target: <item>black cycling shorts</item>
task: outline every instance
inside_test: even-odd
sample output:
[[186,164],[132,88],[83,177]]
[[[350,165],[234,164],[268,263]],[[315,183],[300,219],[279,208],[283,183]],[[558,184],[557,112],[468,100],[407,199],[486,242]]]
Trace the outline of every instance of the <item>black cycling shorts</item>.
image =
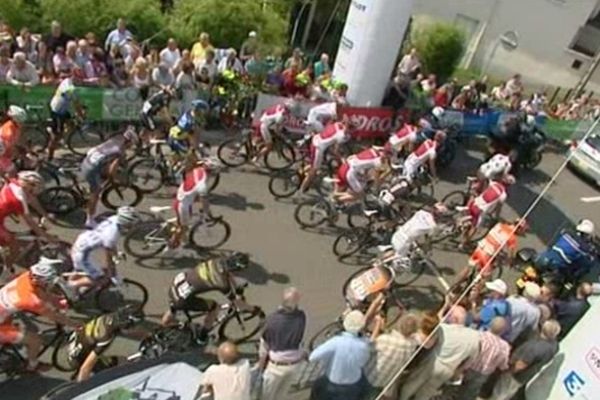
[[72,119],[72,115],[68,112],[61,114],[55,112],[50,109],[50,115],[51,121],[50,126],[54,134],[59,136],[63,134],[65,125],[66,122]]
[[206,299],[199,297],[191,296],[186,299],[178,299],[176,300],[172,299],[170,303],[170,308],[171,312],[175,313],[178,311],[207,312],[210,312],[217,308],[218,304],[216,301],[210,299]]

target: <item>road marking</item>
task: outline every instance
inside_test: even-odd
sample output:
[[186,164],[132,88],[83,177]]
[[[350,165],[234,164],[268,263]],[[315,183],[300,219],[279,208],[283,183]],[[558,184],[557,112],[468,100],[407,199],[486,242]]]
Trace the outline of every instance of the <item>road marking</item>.
[[428,265],[438,280],[441,285],[445,290],[447,292],[450,290],[450,286],[446,280],[443,277],[434,263],[429,262],[425,264]]
[[595,196],[593,197],[581,197],[580,200],[585,203],[587,203],[600,202],[600,196]]

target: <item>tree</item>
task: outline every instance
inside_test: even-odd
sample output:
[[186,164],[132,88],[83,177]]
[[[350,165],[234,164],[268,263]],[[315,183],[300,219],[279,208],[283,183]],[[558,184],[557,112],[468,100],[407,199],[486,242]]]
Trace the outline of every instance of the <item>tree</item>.
[[270,7],[262,5],[260,1],[254,0],[238,0],[234,1],[212,0],[180,0],[176,2],[171,15],[170,26],[171,31],[180,41],[183,46],[189,46],[196,41],[200,32],[209,32],[214,45],[218,47],[230,47],[239,48],[247,36],[249,32],[253,30],[258,32],[260,42],[268,47],[276,47],[284,44],[285,40],[286,21],[279,13]]
[[463,53],[465,37],[463,31],[451,24],[441,22],[425,23],[420,26],[414,26],[410,36],[410,41],[411,47],[415,47],[417,50],[424,68],[425,72],[436,74],[438,81],[444,81],[451,76],[458,64]]
[[23,27],[28,27],[33,32],[37,32],[42,28],[41,19],[41,11],[37,2],[30,0],[0,0],[0,17],[13,29],[18,32]]

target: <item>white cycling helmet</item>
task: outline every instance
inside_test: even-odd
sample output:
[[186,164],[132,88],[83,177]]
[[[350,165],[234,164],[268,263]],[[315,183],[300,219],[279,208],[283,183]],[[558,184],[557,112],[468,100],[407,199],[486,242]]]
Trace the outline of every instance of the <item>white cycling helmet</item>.
[[42,191],[45,183],[43,178],[38,172],[34,171],[22,171],[18,173],[18,180],[23,182],[29,185],[33,186],[35,191],[40,192]]
[[587,219],[584,219],[580,221],[576,227],[576,231],[585,234],[589,235],[593,235],[595,230],[595,227],[593,222]]
[[59,275],[56,267],[62,264],[64,262],[58,259],[49,259],[42,256],[37,263],[31,266],[29,270],[32,278],[37,281],[48,284],[49,283],[53,283]]
[[27,112],[22,108],[18,106],[14,105],[10,105],[7,113],[8,117],[20,124],[23,124],[27,119]]
[[444,114],[444,108],[437,106],[435,107],[434,107],[432,111],[432,115],[438,120],[442,118]]
[[132,225],[141,221],[141,218],[138,212],[135,208],[128,206],[124,206],[117,209],[117,213],[116,213],[118,225],[123,226],[128,226]]

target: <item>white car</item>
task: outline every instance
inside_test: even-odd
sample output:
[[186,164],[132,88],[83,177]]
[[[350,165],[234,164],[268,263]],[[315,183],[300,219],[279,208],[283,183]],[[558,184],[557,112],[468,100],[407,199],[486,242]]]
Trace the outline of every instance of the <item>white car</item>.
[[573,169],[595,182],[597,186],[600,186],[600,135],[590,135],[587,139],[574,142],[569,149],[569,154],[571,157],[569,161],[569,166]]

